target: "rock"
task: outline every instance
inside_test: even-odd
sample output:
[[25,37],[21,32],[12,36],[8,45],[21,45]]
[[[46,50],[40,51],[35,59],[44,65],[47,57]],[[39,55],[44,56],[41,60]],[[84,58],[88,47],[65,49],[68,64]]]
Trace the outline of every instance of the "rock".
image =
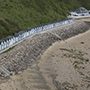
[[16,74],[14,72],[10,72],[10,76],[11,74],[12,76]]
[[0,59],[1,61],[1,56]]
[[82,44],[84,44],[84,42],[79,42]]
[[18,74],[22,73],[22,71],[19,71]]

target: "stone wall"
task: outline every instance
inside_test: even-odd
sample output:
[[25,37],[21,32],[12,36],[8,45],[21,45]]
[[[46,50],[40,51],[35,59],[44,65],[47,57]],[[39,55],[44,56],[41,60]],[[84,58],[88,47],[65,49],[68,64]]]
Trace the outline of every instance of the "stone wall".
[[55,30],[44,33],[36,34],[33,38],[29,38],[16,46],[15,47],[15,48],[6,53],[0,55],[0,64],[2,65],[11,72],[14,72],[16,74],[28,68],[32,63],[33,62],[38,59],[39,59],[40,55],[43,54],[44,51],[55,42],[61,39],[59,38],[55,35],[51,33],[55,33],[63,39],[63,40],[71,37],[80,33],[82,33],[88,30],[89,29],[89,25],[88,25],[82,21],[80,20],[76,20],[74,24],[60,28],[60,29]]

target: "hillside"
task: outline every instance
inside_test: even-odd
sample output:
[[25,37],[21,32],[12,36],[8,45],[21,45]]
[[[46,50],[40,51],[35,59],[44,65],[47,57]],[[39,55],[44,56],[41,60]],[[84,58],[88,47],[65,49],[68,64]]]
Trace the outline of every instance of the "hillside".
[[67,14],[68,16],[68,11],[74,10],[75,9],[81,6],[86,7],[84,8],[90,9],[90,0],[62,0],[38,0],[40,1],[36,0],[0,0],[0,39],[3,38],[7,37],[8,35],[12,35],[16,32],[18,32],[18,31],[27,29],[29,27],[38,25],[47,23],[60,20],[66,18]]

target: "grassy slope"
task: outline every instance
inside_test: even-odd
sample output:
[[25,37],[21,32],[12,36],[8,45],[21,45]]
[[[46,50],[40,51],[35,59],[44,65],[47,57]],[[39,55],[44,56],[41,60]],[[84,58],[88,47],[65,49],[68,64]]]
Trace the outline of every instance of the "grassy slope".
[[27,29],[29,27],[33,26],[47,23],[59,20],[66,18],[67,15],[69,10],[73,10],[83,5],[85,7],[88,9],[90,9],[89,2],[90,4],[90,0],[77,0],[79,1],[75,0],[0,0],[0,38],[3,38],[9,36],[7,35],[12,35],[16,32],[18,32],[18,31]]

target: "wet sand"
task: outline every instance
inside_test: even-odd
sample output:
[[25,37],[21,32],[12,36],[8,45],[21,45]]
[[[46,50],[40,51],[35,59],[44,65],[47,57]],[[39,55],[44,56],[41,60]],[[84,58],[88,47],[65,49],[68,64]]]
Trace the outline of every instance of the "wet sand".
[[41,59],[35,62],[26,70],[22,73],[18,75],[12,76],[7,80],[3,83],[0,84],[0,89],[3,90],[90,90],[90,30],[82,34],[80,34],[74,37],[68,39],[64,41],[54,43],[54,44],[47,49],[41,57]]

